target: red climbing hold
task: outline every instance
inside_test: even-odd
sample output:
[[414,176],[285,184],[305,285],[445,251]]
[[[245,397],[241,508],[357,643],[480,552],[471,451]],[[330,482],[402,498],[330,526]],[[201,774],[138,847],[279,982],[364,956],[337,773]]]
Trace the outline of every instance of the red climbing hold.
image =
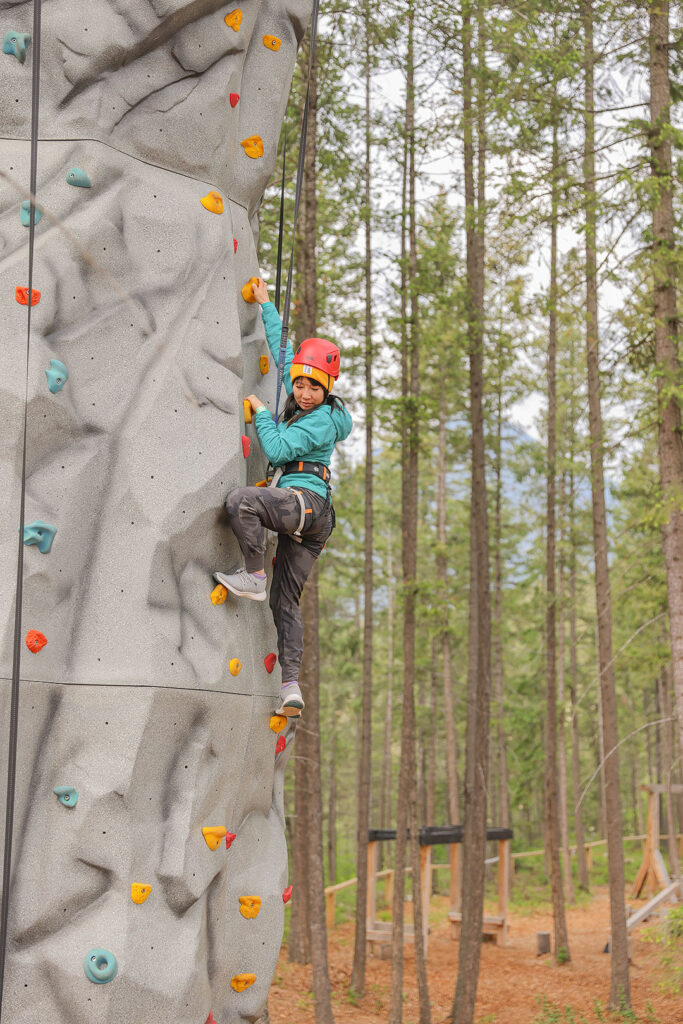
[[236,238],[233,238],[233,243],[234,253],[237,253],[238,243]]
[[29,630],[26,636],[25,641],[28,649],[34,653],[39,653],[47,643],[47,638],[40,631],[34,630]]
[[250,439],[246,436],[242,434],[242,449],[244,458],[248,457],[250,453],[251,443]]
[[286,747],[286,740],[284,735],[280,735],[277,741],[275,751],[276,756],[282,752]]
[[289,885],[283,892],[282,896],[283,902],[285,904],[289,902],[292,896],[293,886]]
[[225,839],[226,849],[229,849],[236,837],[236,834],[229,832],[227,832]]
[[264,659],[264,664],[267,672],[270,674],[273,670],[277,661],[277,657],[276,654],[271,652]]
[[240,98],[240,94],[236,93],[230,93],[229,100],[230,98],[230,104],[233,109],[236,106]]
[[[29,306],[29,291],[28,287],[16,286],[15,295],[17,303]],[[41,292],[31,288],[31,306],[35,306],[40,300],[41,296]]]
[[206,1024],[217,1024],[217,1023],[214,1018],[212,1012],[210,1011],[209,1015],[205,1023]]

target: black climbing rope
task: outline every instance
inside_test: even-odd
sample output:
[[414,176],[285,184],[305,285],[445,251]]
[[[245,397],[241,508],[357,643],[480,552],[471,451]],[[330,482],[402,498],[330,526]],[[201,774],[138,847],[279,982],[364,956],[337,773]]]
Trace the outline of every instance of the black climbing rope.
[[284,223],[285,193],[286,165],[287,139],[286,130],[283,137],[282,173],[281,186],[278,237],[278,244],[275,295],[275,303],[278,314],[280,310],[280,300],[281,280],[282,258]]
[[[303,180],[309,109],[311,76],[316,43],[319,0],[314,0],[312,16],[307,85],[302,120],[298,158],[291,248],[282,318],[282,329],[279,352],[275,412],[275,419],[277,422],[280,396],[282,385],[288,335],[293,275],[294,252],[299,205]],[[278,276],[280,272],[280,259],[278,259]]]
[[2,1012],[9,911],[17,754],[22,618],[23,574],[26,471],[29,367],[35,225],[35,200],[37,184],[37,162],[39,107],[41,0],[34,0],[33,9],[31,133],[30,164],[30,191],[28,267],[28,291],[25,388],[24,403],[19,526],[11,688],[6,803],[2,891],[2,905],[0,917],[0,1021]]

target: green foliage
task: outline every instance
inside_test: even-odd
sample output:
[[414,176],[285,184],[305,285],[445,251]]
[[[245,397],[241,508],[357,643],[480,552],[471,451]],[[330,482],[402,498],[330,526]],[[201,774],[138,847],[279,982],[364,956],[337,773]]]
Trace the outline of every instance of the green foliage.
[[662,974],[660,986],[663,991],[678,995],[683,993],[683,907],[677,906],[670,909],[665,919],[654,927],[647,930],[644,936],[646,940],[655,944],[659,951],[659,958]]

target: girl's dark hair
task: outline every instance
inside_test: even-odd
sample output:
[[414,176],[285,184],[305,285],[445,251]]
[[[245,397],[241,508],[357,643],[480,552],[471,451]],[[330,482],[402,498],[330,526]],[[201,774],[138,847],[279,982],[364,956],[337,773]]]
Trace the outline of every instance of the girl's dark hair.
[[[292,392],[287,397],[281,418],[281,422],[286,422],[289,426],[306,414],[299,407]],[[332,409],[345,409],[345,403],[339,397],[330,395],[328,391],[321,385],[325,394],[325,398],[322,404],[326,404],[332,407]]]

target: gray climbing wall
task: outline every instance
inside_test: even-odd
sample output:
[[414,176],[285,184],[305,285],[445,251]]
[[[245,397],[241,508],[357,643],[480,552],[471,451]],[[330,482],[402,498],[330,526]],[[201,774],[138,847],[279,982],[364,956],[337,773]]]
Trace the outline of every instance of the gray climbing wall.
[[[277,734],[269,727],[281,676],[263,663],[276,644],[270,612],[264,604],[210,601],[212,569],[236,565],[239,552],[220,510],[229,488],[262,477],[264,467],[251,429],[242,423],[242,397],[254,390],[273,404],[275,367],[262,375],[259,358],[267,353],[258,307],[242,301],[241,286],[258,271],[255,241],[257,209],[272,169],[298,44],[310,16],[311,0],[241,0],[242,19],[223,20],[239,6],[204,0],[43,0],[38,200],[47,210],[36,227],[33,285],[41,299],[33,308],[29,369],[26,518],[57,529],[49,551],[49,532],[37,525],[25,550],[23,632],[41,632],[48,643],[35,653],[23,646],[10,943],[3,1018],[18,1024],[194,1024],[256,1021],[265,1006],[282,936],[288,878],[281,789],[294,725]],[[28,230],[21,220],[21,196],[4,180],[0,182],[0,293],[2,300],[0,399],[0,777],[4,795],[27,333],[27,308],[15,300],[15,289],[28,284]],[[0,169],[28,189],[32,46],[23,62],[12,52],[0,54]],[[33,3],[0,0],[0,38],[31,31]],[[87,979],[84,963],[106,978],[114,963],[119,971],[107,984]],[[258,135],[264,155],[251,157],[242,141]],[[144,902],[131,899],[131,885],[143,887]],[[252,455],[243,454],[244,432],[252,439]],[[219,827],[215,842],[202,829]]]

